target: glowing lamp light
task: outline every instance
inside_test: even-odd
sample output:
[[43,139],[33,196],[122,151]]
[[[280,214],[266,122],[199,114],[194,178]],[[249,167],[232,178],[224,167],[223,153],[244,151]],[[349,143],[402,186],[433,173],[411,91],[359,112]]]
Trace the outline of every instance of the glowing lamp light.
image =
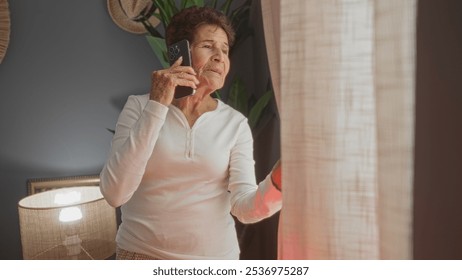
[[79,207],[68,207],[63,209],[62,209],[59,214],[59,221],[66,223],[69,222],[74,222],[79,220],[82,219],[82,213]]

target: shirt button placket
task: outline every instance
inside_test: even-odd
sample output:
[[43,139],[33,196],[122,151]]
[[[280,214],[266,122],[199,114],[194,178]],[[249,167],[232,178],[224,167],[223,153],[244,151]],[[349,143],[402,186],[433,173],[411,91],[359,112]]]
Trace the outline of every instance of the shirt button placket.
[[186,156],[189,160],[192,156],[192,131],[190,128],[187,133],[187,141],[186,152]]

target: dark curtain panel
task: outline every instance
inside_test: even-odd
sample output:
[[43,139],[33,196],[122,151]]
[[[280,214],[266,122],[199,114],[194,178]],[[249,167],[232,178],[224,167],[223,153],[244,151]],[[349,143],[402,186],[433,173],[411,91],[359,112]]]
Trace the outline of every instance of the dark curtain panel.
[[[254,154],[256,165],[256,172],[257,182],[263,180],[270,171],[280,156],[280,141],[279,118],[274,98],[271,101],[257,127],[253,132],[254,136]],[[268,260],[277,259],[277,233],[279,217],[279,212],[275,215],[258,223],[245,225],[239,222],[236,222],[237,231],[241,249],[241,259],[252,260]],[[251,53],[251,63],[254,67],[251,79],[247,84],[253,84],[253,94],[257,97],[261,96],[270,88],[272,88],[266,51],[263,28],[261,9],[261,4],[259,0],[254,0],[251,7],[250,24],[253,30],[253,36],[251,36],[251,48],[248,49]]]
[[416,113],[414,212],[414,259],[462,259],[462,219],[460,215],[462,211],[462,88],[462,0],[419,0],[418,5],[417,40]]

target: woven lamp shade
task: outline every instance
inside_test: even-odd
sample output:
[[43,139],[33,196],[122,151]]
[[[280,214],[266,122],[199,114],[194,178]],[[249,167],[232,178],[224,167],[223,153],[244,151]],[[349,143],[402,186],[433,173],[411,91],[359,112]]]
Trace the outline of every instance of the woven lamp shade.
[[39,193],[23,198],[18,204],[21,240],[24,259],[47,259],[51,260],[66,259],[106,259],[115,254],[115,239],[117,227],[115,209],[106,202],[97,186],[77,187],[63,188]]

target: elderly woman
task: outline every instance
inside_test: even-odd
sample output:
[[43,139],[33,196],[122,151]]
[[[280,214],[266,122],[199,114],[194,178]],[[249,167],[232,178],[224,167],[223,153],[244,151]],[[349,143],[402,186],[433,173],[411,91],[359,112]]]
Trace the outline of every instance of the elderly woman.
[[[181,58],[169,68],[153,72],[150,94],[136,96],[130,96],[118,120],[109,157],[101,173],[101,190],[107,201],[114,207],[122,206],[122,221],[117,234],[117,259],[238,259],[240,254],[234,221],[231,214],[244,223],[254,223],[272,215],[281,208],[282,195],[280,191],[281,169],[279,163],[258,186],[255,180],[252,135],[246,118],[236,110],[211,96],[213,92],[222,87],[230,67],[229,51],[234,39],[234,32],[226,16],[213,9],[193,7],[182,11],[173,17],[166,31],[167,44],[189,39],[192,66],[181,66]],[[195,95],[174,99],[175,86],[187,86],[195,89]]]

